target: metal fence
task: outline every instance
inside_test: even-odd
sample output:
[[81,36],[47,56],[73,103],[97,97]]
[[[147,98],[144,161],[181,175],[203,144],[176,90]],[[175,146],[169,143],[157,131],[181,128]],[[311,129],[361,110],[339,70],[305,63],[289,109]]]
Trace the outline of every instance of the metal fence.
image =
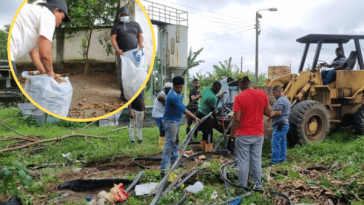
[[174,8],[160,4],[145,0],[142,0],[142,3],[149,16],[150,19],[159,22],[171,24],[184,26],[188,27],[189,23],[188,22],[188,12],[184,11]]

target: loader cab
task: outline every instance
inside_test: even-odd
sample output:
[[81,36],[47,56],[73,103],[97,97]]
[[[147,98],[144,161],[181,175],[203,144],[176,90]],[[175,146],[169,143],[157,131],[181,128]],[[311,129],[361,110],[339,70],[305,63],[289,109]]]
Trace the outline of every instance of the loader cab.
[[[305,45],[304,53],[303,54],[299,68],[300,74],[303,70],[306,60],[308,51],[311,44],[316,44],[316,49],[313,61],[311,65],[311,71],[319,70],[324,61],[320,60],[320,52],[321,54],[323,44],[335,44],[342,50],[342,54],[347,57],[347,66],[342,70],[338,71],[337,76],[347,71],[355,70],[355,65],[358,64],[358,70],[364,70],[364,66],[362,52],[360,45],[360,40],[364,40],[364,35],[338,35],[316,34],[310,34],[296,40],[296,41]],[[343,44],[354,43],[355,49],[350,51],[345,51],[343,45]],[[336,88],[336,81],[328,84],[328,87],[333,89]]]

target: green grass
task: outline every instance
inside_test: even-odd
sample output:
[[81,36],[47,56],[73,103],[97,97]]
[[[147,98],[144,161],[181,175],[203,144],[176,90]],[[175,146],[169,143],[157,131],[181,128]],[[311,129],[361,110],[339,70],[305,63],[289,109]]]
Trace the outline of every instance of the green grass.
[[[0,166],[10,165],[12,161],[17,160],[26,165],[33,164],[39,165],[50,163],[61,165],[67,163],[61,154],[70,152],[72,161],[81,161],[75,165],[80,167],[83,160],[89,163],[100,163],[106,161],[112,161],[119,156],[127,157],[148,156],[161,152],[158,146],[158,131],[157,127],[143,128],[143,144],[134,146],[130,143],[128,129],[112,132],[104,135],[110,138],[102,139],[89,138],[87,143],[83,137],[71,138],[54,143],[44,144],[50,146],[32,147],[17,151],[0,153]],[[346,182],[352,182],[354,178],[359,182],[364,182],[364,170],[359,167],[364,165],[364,138],[353,134],[345,133],[332,133],[325,142],[297,146],[288,150],[288,161],[275,167],[282,169],[278,175],[273,177],[275,181],[284,181],[291,180],[295,173],[288,174],[293,166],[302,166],[322,162],[329,165],[339,160],[340,168],[334,171],[334,179]],[[30,117],[21,117],[19,110],[14,108],[0,108],[0,121],[8,119],[5,124],[21,133],[28,135],[41,136],[44,140],[69,134],[73,132],[94,135],[98,135],[113,130],[115,127],[100,127],[93,125],[80,131],[88,123],[63,122],[57,125],[47,124],[38,127]],[[219,175],[219,167],[222,163],[220,159],[210,160],[210,164],[204,171],[212,174],[198,178],[205,186],[204,191],[187,197],[186,204],[206,204],[219,202],[227,200],[224,184]],[[59,167],[42,169],[42,178],[36,179],[34,185],[28,189],[21,191],[24,204],[34,204],[40,195],[46,194],[49,199],[55,198],[56,194],[47,192],[47,185],[62,182],[56,175],[69,167]],[[353,192],[360,198],[364,192],[363,187],[338,187],[331,184],[330,180],[321,175],[320,181],[311,181],[300,174],[298,177],[309,184],[327,187],[339,194]],[[258,193],[255,193],[243,200],[242,204],[274,204],[273,200]],[[167,195],[160,203],[167,204],[179,201],[183,195],[183,189],[177,189]],[[142,183],[157,182],[161,179],[157,170],[150,170],[145,173],[141,180]],[[132,196],[125,204],[148,204],[153,197],[136,197],[132,191]],[[7,137],[19,135],[0,125],[0,139]],[[244,194],[241,190],[230,187],[230,193],[232,197]],[[270,154],[270,142],[266,141],[263,148],[263,154]],[[0,149],[6,148],[15,141],[1,141]],[[236,169],[229,169],[229,178],[237,177]],[[185,125],[180,128],[181,143],[185,136]],[[127,173],[125,177],[131,179],[138,173]],[[215,191],[219,194],[217,199],[211,199],[211,194]],[[364,204],[361,200],[353,200],[351,204]],[[267,178],[263,175],[264,186],[269,188],[270,184],[265,183]],[[300,203],[311,203],[310,199],[302,199]],[[220,134],[215,131],[214,140],[218,140]],[[263,164],[269,163],[269,158],[263,157]],[[264,174],[267,169],[263,169]],[[75,204],[71,202],[67,204]]]

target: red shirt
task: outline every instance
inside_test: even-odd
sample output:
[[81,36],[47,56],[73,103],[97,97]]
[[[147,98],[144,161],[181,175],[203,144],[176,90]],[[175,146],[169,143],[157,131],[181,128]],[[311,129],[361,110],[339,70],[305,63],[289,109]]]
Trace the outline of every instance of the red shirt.
[[249,89],[244,91],[235,97],[233,107],[233,111],[242,112],[240,127],[237,132],[236,136],[242,135],[247,136],[264,136],[264,124],[263,119],[264,107],[269,106],[269,101],[267,95],[264,91],[253,89]]

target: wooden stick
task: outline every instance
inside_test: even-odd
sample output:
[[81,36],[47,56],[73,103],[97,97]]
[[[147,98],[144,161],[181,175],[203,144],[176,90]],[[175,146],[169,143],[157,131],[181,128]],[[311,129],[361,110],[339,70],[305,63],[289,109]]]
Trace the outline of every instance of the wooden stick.
[[69,134],[71,135],[67,135],[55,138],[43,140],[41,140],[29,143],[25,145],[9,148],[1,150],[0,151],[1,152],[5,152],[10,151],[19,150],[30,147],[31,146],[48,142],[55,141],[63,140],[72,137],[83,137],[98,138],[102,138],[104,139],[109,137],[97,136],[93,136],[85,134]]
[[73,135],[74,133],[74,132],[78,130],[82,130],[90,126],[99,120],[95,120],[97,121],[94,121],[88,124],[84,127],[79,129],[74,130],[72,133]]
[[22,136],[26,136],[25,135],[13,129],[6,125],[2,122],[0,122],[0,126],[1,125],[10,130]]

